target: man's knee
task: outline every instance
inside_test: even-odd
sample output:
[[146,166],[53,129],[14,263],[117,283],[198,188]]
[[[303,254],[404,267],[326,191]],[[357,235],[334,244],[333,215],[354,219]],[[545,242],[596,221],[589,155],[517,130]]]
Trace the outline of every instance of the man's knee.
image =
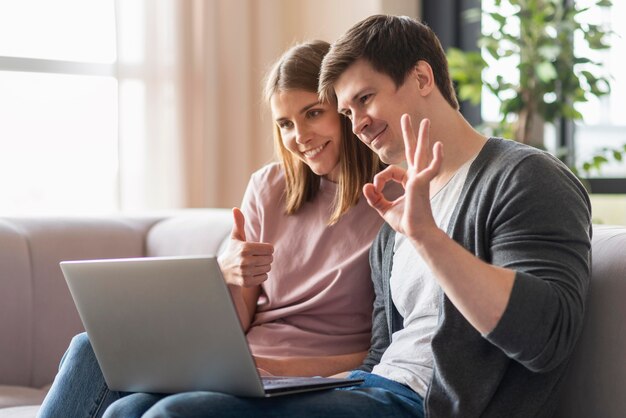
[[111,404],[106,410],[102,418],[109,418],[122,417],[127,418],[140,417],[152,406],[159,401],[163,397],[159,395],[145,393],[135,393],[121,398]]
[[256,416],[254,413],[260,411],[254,405],[254,400],[250,399],[234,397],[230,395],[212,392],[193,392],[168,396],[158,402],[143,415],[144,418],[160,418],[167,417],[169,418],[197,416],[217,416],[225,418],[246,416],[251,417]]

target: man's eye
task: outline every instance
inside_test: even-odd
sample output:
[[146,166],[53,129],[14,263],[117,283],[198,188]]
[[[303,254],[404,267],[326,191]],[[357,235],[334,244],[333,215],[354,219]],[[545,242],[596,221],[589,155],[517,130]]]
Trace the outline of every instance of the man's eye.
[[359,98],[359,102],[362,104],[365,104],[371,96],[371,94],[368,94],[364,95]]

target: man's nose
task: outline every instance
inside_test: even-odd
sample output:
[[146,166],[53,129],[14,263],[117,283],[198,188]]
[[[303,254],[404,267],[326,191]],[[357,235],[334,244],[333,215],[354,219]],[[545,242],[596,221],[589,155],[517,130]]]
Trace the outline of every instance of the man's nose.
[[353,111],[351,121],[352,121],[353,129],[354,134],[358,136],[370,125],[371,121],[365,112]]

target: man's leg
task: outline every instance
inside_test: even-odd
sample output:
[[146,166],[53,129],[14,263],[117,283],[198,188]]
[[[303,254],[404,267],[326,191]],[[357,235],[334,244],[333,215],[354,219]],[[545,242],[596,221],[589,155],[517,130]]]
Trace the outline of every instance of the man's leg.
[[160,400],[167,395],[144,393],[132,393],[114,402],[107,408],[102,418],[140,418],[146,411]]
[[252,398],[244,398],[213,392],[190,392],[169,396],[158,402],[145,413],[144,418],[164,418],[253,417],[282,418],[292,416],[313,418],[324,417],[342,418],[353,417],[357,418],[404,417],[424,418],[422,398],[407,387],[378,376],[363,373],[362,375],[366,380],[363,385],[347,389],[337,389],[264,399]]
[[97,418],[101,417],[106,407],[125,394],[109,390],[107,386],[89,340],[86,333],[82,333],[73,338],[67,351],[62,358],[59,371],[39,411],[38,418],[81,417]]

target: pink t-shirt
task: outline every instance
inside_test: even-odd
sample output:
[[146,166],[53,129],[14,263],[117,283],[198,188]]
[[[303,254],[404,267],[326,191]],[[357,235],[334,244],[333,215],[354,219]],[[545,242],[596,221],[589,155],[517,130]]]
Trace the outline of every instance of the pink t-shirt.
[[327,226],[337,185],[322,178],[319,192],[313,201],[305,203],[296,214],[286,216],[284,202],[285,180],[281,166],[275,163],[266,166],[252,175],[242,203],[242,210],[246,218],[246,236],[249,241],[272,243],[274,247],[274,259],[268,279],[263,283],[256,314],[247,336],[253,354],[270,357],[337,355],[367,350],[370,344],[371,318],[373,295],[368,258],[369,248],[383,221],[375,211],[369,207],[364,197],[333,226]]

